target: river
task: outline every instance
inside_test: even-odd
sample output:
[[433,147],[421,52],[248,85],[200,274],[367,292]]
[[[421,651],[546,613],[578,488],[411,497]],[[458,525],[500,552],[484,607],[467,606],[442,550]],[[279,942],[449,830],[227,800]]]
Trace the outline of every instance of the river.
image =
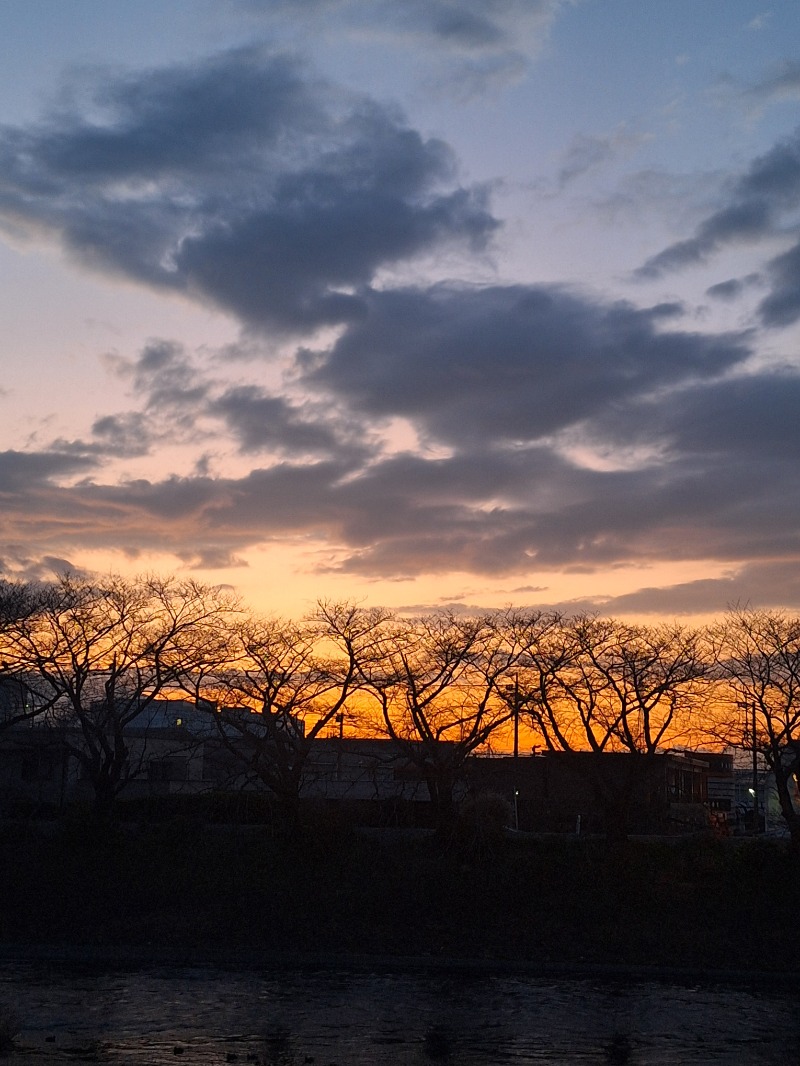
[[120,1064],[253,1064],[259,1066],[391,1066],[448,1063],[466,1066],[497,1064],[628,1064],[634,1066],[787,1064],[798,1060],[798,994],[779,988],[612,978],[547,978],[489,972],[325,970],[234,969],[201,967],[128,966],[2,960],[0,964],[0,1010],[13,1010],[20,1022],[19,1059]]

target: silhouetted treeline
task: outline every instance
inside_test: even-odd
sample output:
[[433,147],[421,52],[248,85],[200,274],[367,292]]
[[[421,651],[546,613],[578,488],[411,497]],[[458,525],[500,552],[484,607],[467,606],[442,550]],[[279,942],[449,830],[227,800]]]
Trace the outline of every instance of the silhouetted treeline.
[[[297,823],[304,770],[315,740],[338,730],[388,738],[425,782],[441,833],[453,828],[464,767],[475,752],[519,742],[520,731],[548,752],[587,751],[594,757],[582,760],[612,839],[625,838],[630,798],[649,760],[669,748],[740,746],[756,749],[774,777],[782,812],[795,844],[800,845],[797,777],[800,761],[800,620],[778,611],[735,609],[710,627],[632,624],[618,619],[511,608],[468,617],[447,610],[414,617],[348,603],[321,602],[300,621],[258,616],[227,591],[190,581],[156,577],[87,579],[66,573],[48,585],[6,581],[0,588],[0,729],[11,730],[36,720],[51,727],[70,726],[74,754],[92,787],[97,818],[110,820],[117,798],[141,768],[142,747],[132,759],[129,729],[152,704],[167,697],[189,698],[220,741],[274,799],[289,830]],[[601,771],[604,754],[629,753],[629,777],[610,781]]]

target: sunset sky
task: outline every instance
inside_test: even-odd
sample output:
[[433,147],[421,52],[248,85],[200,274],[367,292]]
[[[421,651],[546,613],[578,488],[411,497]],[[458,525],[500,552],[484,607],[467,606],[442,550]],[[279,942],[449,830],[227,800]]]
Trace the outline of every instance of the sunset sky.
[[0,560],[6,577],[47,577],[60,570],[180,573],[236,587],[254,607],[296,616],[324,596],[398,608],[536,606],[652,617],[704,616],[737,602],[800,609],[800,6],[796,0],[163,0],[4,0],[0,5],[0,293],[4,374],[0,386]]

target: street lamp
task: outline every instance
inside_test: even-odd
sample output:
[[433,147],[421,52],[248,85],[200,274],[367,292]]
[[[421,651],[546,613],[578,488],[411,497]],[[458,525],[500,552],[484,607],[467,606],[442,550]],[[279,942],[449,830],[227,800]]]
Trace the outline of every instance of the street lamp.
[[519,676],[515,672],[513,685],[503,685],[500,690],[502,697],[506,703],[510,704],[512,712],[513,728],[513,794],[515,829],[519,830],[518,817],[519,771],[519,721],[520,713]]

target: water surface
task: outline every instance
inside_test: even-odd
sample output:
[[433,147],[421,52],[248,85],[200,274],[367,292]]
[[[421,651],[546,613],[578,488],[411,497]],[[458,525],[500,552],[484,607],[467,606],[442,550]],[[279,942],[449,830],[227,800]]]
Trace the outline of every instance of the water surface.
[[71,1062],[185,1064],[253,1063],[262,1066],[339,1066],[450,1063],[467,1066],[600,1063],[663,1066],[709,1063],[749,1066],[797,1062],[798,995],[781,990],[606,979],[548,979],[519,976],[329,971],[292,972],[153,967],[124,968],[4,962],[0,964],[0,1002],[11,1005],[22,1023],[19,1041],[25,1051],[44,1050]]

